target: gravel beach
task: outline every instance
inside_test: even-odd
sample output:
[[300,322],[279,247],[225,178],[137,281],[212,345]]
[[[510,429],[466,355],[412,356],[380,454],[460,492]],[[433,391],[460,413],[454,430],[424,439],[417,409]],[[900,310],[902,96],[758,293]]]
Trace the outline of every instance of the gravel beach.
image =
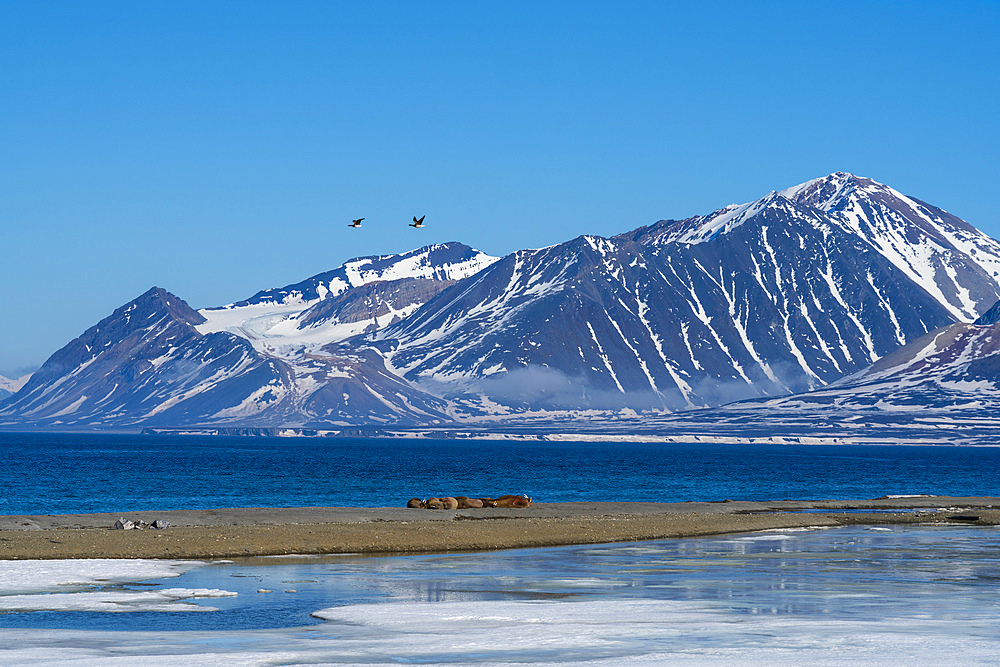
[[[737,501],[668,503],[593,502],[539,503],[523,509],[429,510],[385,507],[381,508],[321,507],[291,508],[244,508],[201,510],[137,511],[103,514],[0,516],[0,559],[159,558],[216,558],[294,554],[391,554],[485,550],[645,540],[811,526],[932,523],[970,525],[1000,525],[1000,498],[918,496],[857,500],[785,501],[759,502]],[[117,519],[169,522],[167,529],[117,530],[113,527]]]

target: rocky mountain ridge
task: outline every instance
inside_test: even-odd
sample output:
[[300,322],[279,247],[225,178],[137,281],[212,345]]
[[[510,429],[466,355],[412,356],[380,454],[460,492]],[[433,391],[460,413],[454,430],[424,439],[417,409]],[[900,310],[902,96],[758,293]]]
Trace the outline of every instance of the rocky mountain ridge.
[[[493,264],[471,280],[438,296],[413,315],[372,335],[392,367],[410,381],[435,391],[452,386],[527,410],[532,404],[550,409],[623,408],[673,410],[711,406],[756,395],[779,395],[816,388],[862,369],[894,349],[968,314],[970,319],[1000,299],[995,269],[1000,245],[958,219],[868,180],[839,173],[698,218],[662,222],[608,239],[586,236],[546,249],[519,251]],[[901,250],[884,239],[908,238],[919,244],[921,251]],[[883,230],[873,239],[858,230]]]
[[943,327],[967,325],[1000,299],[1000,244],[956,217],[874,181],[840,172],[700,217],[663,221],[609,238],[583,236],[551,247],[495,258],[458,243],[430,246],[399,255],[354,259],[332,271],[225,306],[197,311],[158,287],[130,302],[52,356],[18,393],[0,400],[0,426],[107,428],[188,426],[331,428],[379,424],[446,424],[551,416],[567,419],[631,411],[659,414],[710,407],[741,399],[838,390],[879,360]]

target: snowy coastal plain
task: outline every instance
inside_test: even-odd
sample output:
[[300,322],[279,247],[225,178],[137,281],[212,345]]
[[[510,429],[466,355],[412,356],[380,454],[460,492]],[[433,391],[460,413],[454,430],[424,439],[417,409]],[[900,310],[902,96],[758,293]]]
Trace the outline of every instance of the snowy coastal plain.
[[[1000,649],[1000,611],[991,583],[1000,567],[1000,530],[994,527],[867,527],[800,529],[678,540],[464,554],[387,557],[291,557],[224,561],[23,561],[17,572],[18,585],[0,596],[33,599],[18,613],[0,613],[0,660],[3,664],[150,665],[396,664],[523,665],[712,664],[993,664]],[[152,595],[179,599],[157,602]],[[178,589],[191,594],[181,602]]]

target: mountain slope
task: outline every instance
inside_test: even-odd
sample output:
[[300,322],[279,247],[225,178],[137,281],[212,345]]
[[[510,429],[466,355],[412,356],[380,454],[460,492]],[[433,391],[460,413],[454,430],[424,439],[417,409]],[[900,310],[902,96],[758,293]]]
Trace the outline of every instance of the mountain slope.
[[[517,252],[440,294],[414,315],[371,336],[395,370],[408,379],[438,391],[481,392],[494,401],[522,408],[526,402],[552,408],[625,407],[673,409],[706,406],[755,395],[775,395],[815,388],[862,369],[890,351],[956,319],[956,307],[937,291],[922,288],[936,276],[930,263],[919,284],[884,249],[824,209],[811,205],[808,186],[790,194],[772,193],[755,202],[684,221],[666,221],[609,239],[586,237],[541,250]],[[997,293],[998,287],[982,267],[963,273],[947,264],[946,276],[976,283],[981,294]],[[996,254],[980,253],[980,260],[1000,259],[1000,246]],[[902,214],[885,213],[886,219],[907,220]],[[989,250],[991,238],[979,245]]]
[[[839,172],[701,217],[661,222],[610,238],[583,236],[548,248],[519,251],[498,259],[457,243],[430,246],[400,255],[357,258],[329,272],[222,307],[197,311],[157,287],[117,311],[51,357],[18,394],[0,401],[0,423],[69,427],[221,425],[316,428],[377,424],[439,424],[543,413],[569,419],[628,408],[661,412],[715,406],[735,400],[811,391],[809,400],[822,401],[824,387],[841,392],[852,382],[884,382],[866,368],[931,332],[974,318],[999,299],[1000,244],[951,215],[868,179]],[[981,381],[949,378],[981,372],[969,355],[991,356],[989,344],[969,343],[939,384]],[[980,339],[963,332],[954,341]]]
[[761,409],[854,411],[863,410],[902,411],[951,410],[975,410],[991,413],[1000,407],[1000,324],[983,325],[958,323],[937,330],[889,354],[867,369],[838,381],[821,390],[761,403]]
[[0,423],[55,427],[168,426],[235,424],[262,426],[308,426],[317,420],[324,424],[435,422],[447,418],[443,401],[414,390],[386,371],[379,356],[368,353],[336,354],[321,351],[308,355],[297,368],[257,351],[248,341],[228,332],[200,333],[195,327],[205,319],[184,302],[160,288],[154,288],[119,309],[53,355],[17,394],[0,405]]
[[207,420],[220,411],[235,410],[249,398],[256,395],[262,408],[256,416],[267,418],[267,406],[280,402],[280,391],[289,371],[279,362],[261,357],[244,341],[225,333],[202,336],[194,328],[205,319],[180,299],[159,288],[153,288],[116,311],[50,357],[19,392],[0,408],[0,418],[17,417],[26,422],[54,425],[70,424],[96,426],[131,424],[173,424]]

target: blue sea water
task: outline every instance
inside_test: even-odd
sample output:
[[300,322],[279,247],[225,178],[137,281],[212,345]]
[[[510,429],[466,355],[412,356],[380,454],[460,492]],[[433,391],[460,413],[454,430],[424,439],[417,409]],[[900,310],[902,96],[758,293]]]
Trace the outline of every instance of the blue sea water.
[[825,499],[871,498],[889,494],[1000,495],[1000,448],[924,446],[751,445],[342,439],[0,433],[0,514],[38,514],[270,506],[402,506],[412,496],[528,494],[540,503],[610,499],[638,501]]

